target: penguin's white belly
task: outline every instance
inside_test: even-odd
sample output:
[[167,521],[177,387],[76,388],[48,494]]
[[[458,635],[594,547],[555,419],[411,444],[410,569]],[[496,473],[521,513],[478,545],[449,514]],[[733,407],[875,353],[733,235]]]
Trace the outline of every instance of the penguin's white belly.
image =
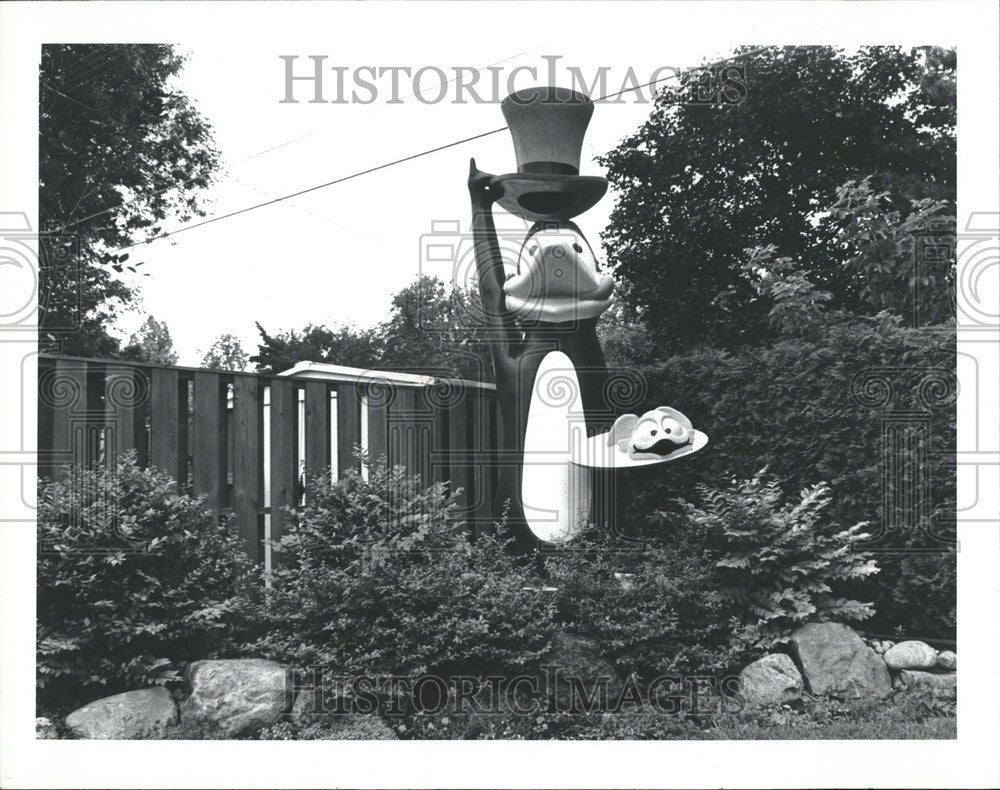
[[540,363],[532,390],[524,439],[524,452],[521,485],[522,504],[527,523],[533,534],[542,541],[556,543],[568,541],[578,534],[589,516],[591,499],[589,470],[571,462],[575,448],[586,442],[586,430],[580,386],[574,365],[566,354],[555,350],[547,354]]

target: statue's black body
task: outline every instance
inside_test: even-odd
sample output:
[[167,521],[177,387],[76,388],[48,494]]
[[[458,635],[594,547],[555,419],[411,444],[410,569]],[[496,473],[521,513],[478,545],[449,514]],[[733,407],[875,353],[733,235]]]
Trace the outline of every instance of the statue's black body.
[[[607,402],[608,373],[596,330],[597,317],[566,323],[541,323],[521,326],[506,308],[503,286],[505,274],[492,216],[493,195],[489,183],[491,176],[477,170],[473,161],[469,184],[472,202],[474,239],[480,292],[491,334],[491,348],[502,426],[500,440],[501,459],[495,513],[507,512],[507,523],[516,538],[516,548],[525,553],[540,544],[527,525],[522,505],[521,480],[528,414],[540,363],[550,352],[559,351],[565,354],[573,365],[580,387],[581,398],[588,435],[607,430],[613,421]],[[607,520],[605,497],[598,496],[593,515],[594,520]],[[606,491],[610,486],[592,485],[594,491]]]

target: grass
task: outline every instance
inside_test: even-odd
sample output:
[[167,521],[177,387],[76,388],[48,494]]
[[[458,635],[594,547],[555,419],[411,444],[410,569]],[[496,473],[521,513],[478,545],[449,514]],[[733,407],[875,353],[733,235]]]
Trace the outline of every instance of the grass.
[[827,724],[815,724],[764,726],[755,724],[714,728],[703,731],[701,738],[708,740],[922,740],[955,739],[957,735],[957,719],[941,717],[918,722],[838,722]]

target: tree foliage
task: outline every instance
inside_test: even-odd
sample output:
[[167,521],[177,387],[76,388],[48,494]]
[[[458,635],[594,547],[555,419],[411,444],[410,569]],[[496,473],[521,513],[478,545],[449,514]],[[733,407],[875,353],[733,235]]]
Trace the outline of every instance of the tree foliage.
[[108,356],[117,350],[116,340],[107,334],[106,326],[124,306],[134,302],[134,290],[116,275],[125,271],[139,272],[134,252],[116,253],[118,249],[159,232],[167,219],[184,220],[202,212],[199,195],[219,163],[210,126],[173,80],[185,61],[170,45],[52,44],[43,46],[40,70],[39,153],[40,275],[39,315],[41,330],[57,338],[62,352],[90,356]]
[[381,369],[462,378],[480,381],[492,379],[492,366],[485,337],[478,292],[473,289],[454,288],[449,290],[437,277],[422,276],[395,294],[386,320],[369,329],[359,329],[350,325],[331,328],[310,324],[302,331],[286,330],[272,336],[258,323],[262,339],[257,354],[250,358],[262,372],[280,372],[301,361],[326,362],[365,369]]
[[302,331],[284,330],[272,335],[258,322],[257,327],[261,337],[257,353],[248,358],[262,372],[276,373],[286,370],[303,361],[322,362],[366,369],[376,368],[381,357],[381,341],[374,329],[358,329],[349,325],[330,328],[309,323]]
[[250,359],[243,349],[241,342],[238,337],[228,332],[219,336],[213,343],[202,359],[201,367],[212,370],[241,372],[246,370]]
[[745,68],[748,95],[743,103],[714,106],[690,101],[693,84],[679,95],[661,93],[647,122],[601,159],[618,199],[602,241],[622,286],[620,296],[634,308],[660,343],[674,349],[694,340],[707,340],[729,347],[767,336],[766,306],[755,299],[755,289],[744,268],[744,249],[769,245],[795,260],[806,278],[831,296],[831,305],[870,315],[883,308],[864,288],[856,267],[848,266],[836,240],[839,222],[850,222],[858,215],[836,215],[824,223],[822,210],[838,201],[838,186],[865,179],[882,212],[928,211],[939,203],[953,214],[955,195],[955,52],[929,48],[905,51],[890,47],[867,47],[851,54],[831,47],[773,47],[739,61]]
[[123,359],[162,365],[175,365],[178,359],[168,327],[165,322],[158,321],[150,314],[136,333],[131,336],[127,344],[121,353]]

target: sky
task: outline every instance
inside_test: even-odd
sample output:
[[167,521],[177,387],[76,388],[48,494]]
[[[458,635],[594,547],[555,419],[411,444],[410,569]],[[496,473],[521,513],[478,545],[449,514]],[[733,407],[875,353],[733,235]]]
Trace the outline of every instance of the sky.
[[[569,66],[591,81],[606,66],[608,93],[627,83],[629,66],[643,83],[660,67],[683,68],[728,55],[732,49],[664,34],[657,24],[630,30],[628,39],[609,36],[600,26],[580,24],[574,34],[535,35],[547,25],[536,28],[507,19],[485,45],[478,36],[443,36],[431,43],[419,37],[383,35],[384,28],[343,29],[326,42],[290,45],[235,35],[211,47],[178,48],[189,57],[177,83],[211,124],[223,164],[215,182],[202,196],[209,218],[505,125],[498,103],[454,103],[454,83],[442,103],[422,103],[413,96],[413,81],[402,75],[394,104],[389,75],[377,80],[379,95],[374,103],[310,103],[312,85],[295,83],[295,103],[284,103],[284,55],[296,55],[295,74],[312,74],[310,55],[326,55],[323,91],[329,99],[337,95],[333,66],[347,66],[345,94],[352,90],[351,72],[360,65],[438,67],[451,79],[456,66],[500,68],[500,97],[515,66],[536,66],[538,78],[523,70],[515,76],[515,88],[548,82],[545,71],[554,56],[558,84],[570,84]],[[141,289],[141,309],[125,314],[113,329],[123,337],[135,330],[148,313],[167,322],[182,364],[197,364],[213,339],[224,332],[237,335],[249,353],[257,349],[257,320],[270,332],[303,327],[308,323],[370,326],[386,318],[392,295],[424,272],[451,281],[455,267],[448,261],[427,261],[427,244],[433,240],[438,251],[453,243],[461,275],[471,260],[461,242],[470,220],[465,180],[471,155],[483,170],[499,174],[516,169],[510,134],[502,132],[271,206],[133,248],[130,262],[144,262],[149,277],[133,280]],[[648,90],[620,104],[598,103],[585,140],[580,169],[583,174],[604,175],[594,158],[613,147],[649,117]],[[597,250],[615,198],[610,194],[576,221]],[[497,225],[519,239],[527,226],[497,208]],[[439,93],[440,75],[428,68],[418,86],[427,98]],[[165,230],[177,230],[183,223],[166,222]]]

